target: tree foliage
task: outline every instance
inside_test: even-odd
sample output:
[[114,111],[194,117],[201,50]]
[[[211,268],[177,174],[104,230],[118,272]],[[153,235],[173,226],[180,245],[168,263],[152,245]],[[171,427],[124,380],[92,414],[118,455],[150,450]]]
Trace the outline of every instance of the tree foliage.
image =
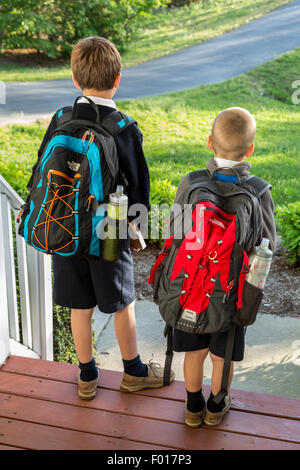
[[168,0],[69,0],[5,0],[0,2],[0,40],[2,49],[34,49],[52,58],[69,55],[75,42],[81,38],[93,35],[104,36],[113,41],[121,50],[125,48],[128,41],[132,40],[145,15],[151,15],[154,9],[168,4]]

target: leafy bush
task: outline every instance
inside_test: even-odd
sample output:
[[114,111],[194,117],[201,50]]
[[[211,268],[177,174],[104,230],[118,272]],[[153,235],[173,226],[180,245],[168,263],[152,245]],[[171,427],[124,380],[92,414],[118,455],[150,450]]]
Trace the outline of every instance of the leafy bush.
[[149,216],[149,231],[148,229],[149,244],[155,244],[162,241],[167,227],[167,221],[169,217],[170,213],[170,209],[173,203],[176,193],[176,187],[172,185],[169,180],[163,180],[155,179],[151,184],[151,210]]
[[59,362],[76,363],[78,362],[75,348],[72,336],[71,325],[70,310],[59,306],[55,305],[53,309],[53,324],[54,332],[53,336],[54,348],[54,360]]
[[192,4],[193,3],[201,3],[203,7],[207,6],[207,4],[211,3],[211,0],[171,0],[168,5],[170,7],[180,7],[188,5],[188,6]]
[[277,217],[280,227],[282,236],[282,240],[283,244],[288,250],[288,257],[290,261],[293,266],[300,267],[300,203],[298,200],[297,202],[288,204],[285,206],[277,208]]
[[11,159],[9,154],[6,154],[6,160],[1,160],[1,151],[0,153],[0,172],[1,176],[7,180],[11,185],[13,180],[14,181],[13,185],[12,185],[16,192],[25,200],[27,196],[28,192],[26,188],[26,184],[28,183],[29,177],[31,173],[31,169],[32,165],[25,161],[19,162],[12,153]]
[[134,35],[143,16],[151,14],[153,9],[167,4],[167,0],[91,0],[87,1],[83,0],[70,1],[58,0],[49,0],[41,2],[40,0],[7,0],[0,3],[0,34],[1,48],[10,49],[34,49],[52,58],[70,55],[74,43],[82,37],[97,35],[104,36],[115,42],[120,49],[125,49],[128,42]]

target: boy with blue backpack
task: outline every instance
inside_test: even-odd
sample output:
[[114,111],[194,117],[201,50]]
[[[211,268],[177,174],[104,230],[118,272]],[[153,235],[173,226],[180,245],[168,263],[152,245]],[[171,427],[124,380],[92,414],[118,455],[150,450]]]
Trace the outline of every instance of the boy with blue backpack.
[[[264,237],[268,239],[262,244],[266,248],[269,240],[271,251],[275,249],[276,231],[274,219],[274,204],[270,192],[271,186],[263,180],[250,174],[250,164],[244,160],[253,154],[256,129],[254,117],[245,109],[236,107],[223,110],[214,121],[211,135],[208,140],[208,146],[214,153],[214,158],[209,158],[205,170],[195,171],[185,176],[179,184],[169,225],[170,232],[162,250],[158,256],[148,281],[154,287],[154,298],[166,323],[165,334],[168,338],[165,369],[165,383],[168,383],[173,351],[185,352],[184,375],[187,395],[185,421],[189,427],[199,427],[203,422],[209,426],[218,426],[231,405],[231,397],[228,391],[232,380],[234,362],[243,360],[245,341],[245,327],[254,322],[262,297],[263,279],[266,262],[261,263],[262,271],[257,270],[258,282],[249,277],[252,268],[249,256],[254,247],[259,245]],[[212,361],[211,393],[206,403],[202,388],[204,362],[209,354]]]
[[19,231],[26,241],[40,251],[53,255],[54,289],[54,302],[71,310],[71,326],[79,363],[78,380],[78,394],[81,399],[89,400],[95,397],[99,378],[99,372],[92,354],[92,329],[91,322],[94,308],[97,304],[102,312],[114,314],[115,331],[124,365],[124,372],[120,388],[128,392],[164,386],[162,371],[150,360],[148,365],[141,361],[137,347],[134,307],[135,296],[132,259],[129,236],[121,241],[120,257],[114,261],[108,261],[101,256],[102,243],[97,230],[105,217],[101,207],[119,184],[126,188],[129,205],[142,204],[149,210],[149,173],[142,147],[142,135],[135,120],[117,110],[113,97],[119,85],[121,76],[121,59],[118,51],[110,41],[100,37],[91,37],[80,40],[74,47],[71,58],[74,85],[82,90],[83,96],[76,99],[73,107],[62,108],[53,116],[38,153],[38,160],[34,167],[28,186],[30,194],[23,209]]

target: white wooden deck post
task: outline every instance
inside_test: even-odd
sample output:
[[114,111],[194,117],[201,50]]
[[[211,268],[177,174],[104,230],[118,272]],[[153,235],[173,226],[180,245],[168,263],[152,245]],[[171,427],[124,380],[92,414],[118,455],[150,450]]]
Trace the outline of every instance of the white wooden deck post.
[[[9,333],[8,310],[7,294],[6,277],[4,249],[4,228],[2,215],[2,211],[0,210],[0,366],[4,363],[10,352],[9,343]],[[1,200],[0,202],[0,208],[1,210]],[[0,193],[0,197],[2,196]]]
[[18,318],[17,296],[16,285],[16,279],[14,255],[13,242],[11,211],[10,202],[6,194],[1,193],[0,196],[0,204],[2,232],[3,260],[3,267],[6,278],[6,293],[8,308],[9,327],[10,337],[20,342],[20,336]]
[[41,352],[40,350],[41,359],[53,360],[53,316],[52,293],[51,264],[51,256],[38,253],[39,288],[39,300],[40,322]]

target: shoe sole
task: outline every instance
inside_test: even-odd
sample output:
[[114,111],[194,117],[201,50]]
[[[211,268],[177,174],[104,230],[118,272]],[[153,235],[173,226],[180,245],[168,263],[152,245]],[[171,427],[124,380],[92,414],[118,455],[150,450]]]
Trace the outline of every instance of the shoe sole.
[[188,427],[195,428],[201,427],[202,423],[203,425],[203,420],[200,420],[202,421],[198,424],[193,423],[186,421],[185,422],[185,423]]
[[190,427],[192,428],[196,428],[202,426],[202,425],[204,421],[206,410],[206,409],[204,410],[199,423],[195,423],[185,419],[185,424]]
[[128,386],[121,383],[120,386],[120,390],[123,391],[129,392],[133,392],[141,390],[148,388],[154,389],[155,388],[159,388],[163,387],[163,383],[155,384],[153,383],[152,385],[151,383],[142,385],[132,386]]
[[[126,392],[134,392],[139,391],[145,389],[152,389],[161,388],[164,386],[163,382],[159,383],[151,382],[143,384],[133,386],[127,385],[121,382],[120,386],[120,390]],[[170,383],[174,380],[175,376],[174,374],[174,376],[170,378]]]
[[95,394],[91,396],[85,396],[78,393],[79,398],[82,400],[88,401],[94,399],[96,395],[97,394]]
[[210,426],[212,427],[217,426],[221,423],[225,415],[229,410],[231,405],[231,401],[226,408],[222,411],[222,415],[220,417],[217,421],[209,421],[209,414],[207,417],[207,414],[205,415],[204,422],[205,425]]

